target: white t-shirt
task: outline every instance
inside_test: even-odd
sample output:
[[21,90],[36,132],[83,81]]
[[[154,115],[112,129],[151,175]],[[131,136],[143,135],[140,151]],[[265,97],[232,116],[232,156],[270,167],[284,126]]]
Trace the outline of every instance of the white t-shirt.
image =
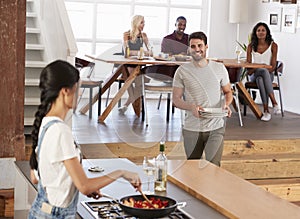
[[[204,67],[196,67],[192,62],[181,65],[177,70],[174,77],[173,84],[174,87],[183,88],[184,90],[184,97],[186,102],[201,106],[204,108],[221,108],[223,103],[222,100],[222,94],[221,87],[227,85],[229,82],[229,78],[228,73],[224,65],[220,63],[213,61],[209,61],[208,65]],[[193,115],[191,111],[186,111],[185,119],[183,128],[190,131],[196,131],[202,132],[211,131],[215,130],[224,126],[224,118],[197,118]]]
[[42,142],[38,161],[38,165],[40,174],[40,179],[42,184],[46,191],[49,202],[53,205],[59,207],[67,207],[70,203],[76,191],[76,188],[64,165],[63,161],[69,159],[76,157],[80,158],[80,149],[75,146],[71,130],[69,126],[63,122],[60,118],[56,117],[44,117],[41,124],[39,135],[40,135],[43,128],[49,121],[56,120],[62,121],[51,125],[45,133],[44,138]]

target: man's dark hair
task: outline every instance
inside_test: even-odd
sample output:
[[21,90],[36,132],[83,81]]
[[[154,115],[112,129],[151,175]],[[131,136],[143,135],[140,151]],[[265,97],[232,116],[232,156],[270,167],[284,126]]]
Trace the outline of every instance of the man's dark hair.
[[190,40],[193,39],[198,39],[203,40],[205,45],[207,45],[207,37],[204,32],[198,31],[200,32],[195,32],[189,35],[189,37],[188,41],[190,45]]
[[186,22],[186,18],[184,16],[179,16],[176,20],[177,23],[179,20],[185,20]]

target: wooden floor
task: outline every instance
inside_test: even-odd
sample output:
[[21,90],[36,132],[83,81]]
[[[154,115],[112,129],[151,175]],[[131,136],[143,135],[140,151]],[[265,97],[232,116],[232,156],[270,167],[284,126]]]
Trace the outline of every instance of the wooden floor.
[[[168,123],[166,121],[166,103],[163,101],[159,110],[157,110],[157,100],[149,100],[147,106],[149,117],[149,126],[147,127],[143,121],[134,114],[132,107],[129,107],[125,115],[120,115],[116,106],[106,119],[104,123],[98,123],[97,118],[97,103],[93,107],[93,116],[90,120],[87,115],[76,112],[73,117],[73,133],[78,143],[83,144],[111,143],[124,142],[159,142],[160,140],[169,141],[181,141],[181,113],[179,109],[175,109],[175,113],[171,117]],[[257,119],[252,112],[248,108],[247,116],[243,116],[244,127],[240,126],[237,112],[233,112],[232,117],[227,120],[227,124],[225,136],[225,140],[259,140],[282,139],[300,139],[300,115],[286,112],[284,118],[279,115],[272,115],[271,121],[267,122],[263,122]],[[103,100],[102,107],[104,108],[105,104]]]

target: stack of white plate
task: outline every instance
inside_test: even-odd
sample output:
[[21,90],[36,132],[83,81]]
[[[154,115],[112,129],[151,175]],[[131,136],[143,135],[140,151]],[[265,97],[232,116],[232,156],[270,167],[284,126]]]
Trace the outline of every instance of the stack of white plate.
[[203,108],[203,110],[200,110],[199,113],[201,117],[208,118],[217,118],[224,117],[228,116],[228,111],[221,108]]

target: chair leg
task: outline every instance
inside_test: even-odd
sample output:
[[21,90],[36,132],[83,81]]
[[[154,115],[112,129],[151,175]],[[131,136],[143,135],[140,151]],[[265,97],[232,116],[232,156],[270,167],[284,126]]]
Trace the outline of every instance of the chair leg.
[[[120,90],[122,86],[122,81],[120,79],[118,86],[119,91]],[[118,102],[118,107],[121,107],[121,98]]]
[[144,79],[144,75],[142,75],[142,95],[141,93],[142,97],[142,121],[146,120],[146,128],[148,125],[148,117],[147,110],[146,97],[145,86]]
[[143,122],[144,120],[145,122],[145,102],[144,98],[145,98],[142,94],[141,98],[142,102],[142,109],[141,112],[142,110],[141,114],[142,113],[141,117]]
[[243,103],[244,107],[244,116],[246,116],[247,112],[247,104],[245,103]]
[[92,117],[92,106],[93,92],[93,87],[90,87],[89,100],[89,119],[93,118]]
[[159,110],[161,102],[162,96],[162,92],[159,97],[159,99],[157,109]]
[[147,105],[146,101],[146,97],[144,94],[144,108],[145,114],[146,126],[150,125],[149,124],[148,118]]
[[284,112],[283,108],[282,97],[280,87],[279,90],[278,89],[279,92],[280,104],[281,110],[281,114],[283,118],[284,116]]
[[239,99],[238,90],[239,89],[235,88],[235,94],[234,96],[235,100],[238,113],[239,117],[240,125],[242,128],[243,124],[242,117],[241,113]]
[[170,109],[171,95],[169,92],[167,95],[167,110],[166,121],[169,122],[170,116]]
[[108,89],[106,101],[105,106],[107,107],[110,94],[110,88],[111,90],[110,86]]
[[102,89],[102,85],[100,82],[99,87],[98,102],[98,118],[101,114],[101,109],[102,95],[101,96]]

